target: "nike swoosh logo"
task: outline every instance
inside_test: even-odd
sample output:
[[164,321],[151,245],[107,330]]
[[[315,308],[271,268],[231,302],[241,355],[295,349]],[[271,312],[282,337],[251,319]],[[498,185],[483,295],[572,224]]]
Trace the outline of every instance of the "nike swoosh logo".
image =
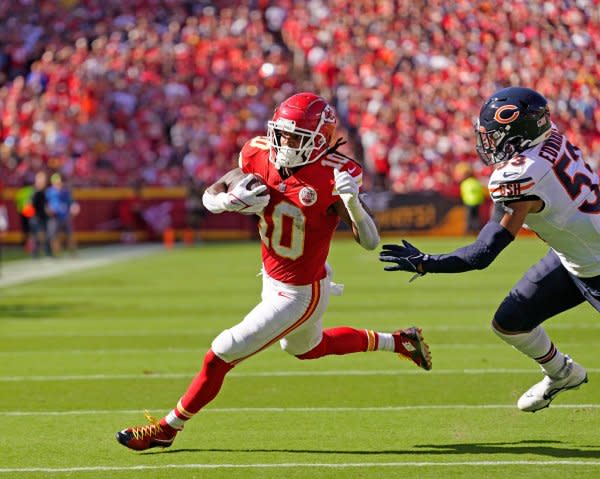
[[511,177],[516,176],[520,173],[514,172],[504,172],[503,175],[504,178],[508,178]]
[[348,169],[348,173],[350,174],[354,173],[355,170],[356,172],[356,167],[355,167],[351,169]]
[[289,295],[281,291],[279,291],[278,294],[278,296],[281,296],[288,299],[292,299],[294,298]]

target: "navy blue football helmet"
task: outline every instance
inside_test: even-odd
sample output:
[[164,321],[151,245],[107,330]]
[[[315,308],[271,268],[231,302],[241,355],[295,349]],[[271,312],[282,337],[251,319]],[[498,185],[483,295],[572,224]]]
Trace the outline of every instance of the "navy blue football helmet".
[[481,109],[475,128],[477,139],[476,149],[482,161],[487,165],[491,165],[509,160],[529,148],[545,140],[551,134],[551,124],[547,100],[540,94],[532,89],[520,87],[509,87],[498,91],[486,100]]

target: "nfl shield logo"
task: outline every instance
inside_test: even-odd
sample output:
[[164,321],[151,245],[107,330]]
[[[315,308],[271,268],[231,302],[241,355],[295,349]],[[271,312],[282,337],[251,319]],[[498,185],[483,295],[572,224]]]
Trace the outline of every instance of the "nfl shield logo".
[[317,200],[317,194],[315,190],[311,187],[303,187],[299,193],[299,199],[301,203],[305,206],[311,206],[315,204]]

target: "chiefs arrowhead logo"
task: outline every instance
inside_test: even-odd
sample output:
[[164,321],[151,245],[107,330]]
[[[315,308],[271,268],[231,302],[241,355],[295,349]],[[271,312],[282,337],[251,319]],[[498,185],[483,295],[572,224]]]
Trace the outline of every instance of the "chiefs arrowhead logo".
[[496,110],[494,117],[495,121],[501,124],[506,124],[510,123],[514,121],[518,118],[520,113],[518,107],[514,105],[504,105]]
[[310,206],[314,205],[317,201],[317,192],[311,187],[303,187],[299,193],[299,199],[301,203],[305,206]]
[[327,123],[335,123],[336,121],[336,117],[335,113],[333,109],[330,105],[327,105],[324,109],[322,113],[322,117],[324,122]]

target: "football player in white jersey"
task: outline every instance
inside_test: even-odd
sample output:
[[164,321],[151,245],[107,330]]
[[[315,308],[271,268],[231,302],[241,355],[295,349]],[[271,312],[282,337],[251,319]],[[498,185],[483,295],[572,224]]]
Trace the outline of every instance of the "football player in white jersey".
[[483,163],[495,166],[489,182],[490,193],[495,205],[495,213],[472,244],[448,254],[430,255],[424,253],[406,241],[401,245],[384,245],[379,260],[393,264],[385,267],[387,271],[406,271],[421,275],[428,273],[455,273],[487,267],[514,238],[523,226],[532,230],[551,247],[547,255],[527,271],[502,302],[492,321],[492,329],[502,339],[538,363],[545,377],[521,396],[517,405],[520,410],[533,412],[548,407],[558,393],[578,387],[587,381],[586,370],[556,348],[541,325],[547,319],[586,301],[600,312],[600,193],[597,174],[584,162],[580,150],[569,142],[551,122],[547,101],[541,94],[528,88],[510,87],[496,92],[483,104],[476,124],[477,150]]

